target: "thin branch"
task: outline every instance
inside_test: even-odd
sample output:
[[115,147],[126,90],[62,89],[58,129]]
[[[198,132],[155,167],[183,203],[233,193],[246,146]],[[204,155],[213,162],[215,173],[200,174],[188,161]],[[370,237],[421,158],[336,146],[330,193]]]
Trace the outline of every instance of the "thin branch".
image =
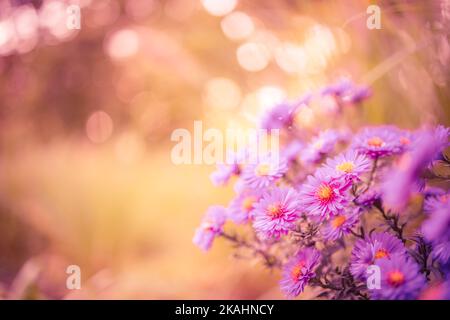
[[380,201],[376,201],[374,205],[382,215],[382,216],[392,230],[403,243],[406,243],[406,240],[403,235],[404,229],[407,223],[400,224],[399,218],[398,214],[393,215],[388,215],[390,214],[386,213],[382,206]]
[[276,267],[281,268],[282,265],[280,261],[274,256],[269,254],[263,250],[257,247],[253,244],[243,239],[238,238],[236,235],[231,235],[224,232],[223,232],[219,235],[221,236],[227,240],[235,244],[236,247],[243,247],[247,248],[251,250],[256,254],[261,256],[265,261],[266,265],[270,267]]

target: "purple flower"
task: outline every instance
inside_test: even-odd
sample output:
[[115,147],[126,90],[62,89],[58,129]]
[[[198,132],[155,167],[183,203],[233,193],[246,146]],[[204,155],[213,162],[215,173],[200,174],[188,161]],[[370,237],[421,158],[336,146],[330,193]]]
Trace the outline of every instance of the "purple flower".
[[368,98],[370,98],[372,94],[372,92],[369,87],[365,86],[354,86],[352,89],[345,93],[342,97],[342,101],[348,103],[356,104],[360,103]]
[[322,158],[333,151],[337,142],[339,142],[341,138],[340,134],[334,130],[326,130],[321,132],[315,137],[311,141],[300,155],[301,159],[304,164],[311,164],[319,162]]
[[421,173],[443,149],[448,142],[443,137],[442,130],[439,128],[433,131],[426,131],[416,135],[416,141],[414,141],[410,152],[403,154],[396,166],[394,166],[388,174],[382,187],[383,199],[388,207],[398,210],[402,209],[407,203],[412,192],[418,190],[420,186],[419,178]]
[[350,233],[352,228],[358,223],[361,210],[357,208],[352,210],[348,213],[342,213],[338,215],[331,218],[324,227],[322,231],[322,235],[326,240],[331,241],[335,241],[341,238],[346,234]]
[[353,104],[355,103],[359,103],[366,99],[370,97],[372,93],[370,89],[366,86],[360,86],[356,85],[348,78],[342,77],[344,78],[339,79],[336,83],[329,85],[324,88],[321,93],[323,95],[331,95],[337,98],[340,98],[343,103],[349,103]]
[[252,188],[261,189],[265,188],[269,186],[278,180],[287,172],[288,168],[287,164],[285,159],[276,156],[271,154],[262,157],[255,163],[250,164],[243,170],[242,178],[246,185]]
[[327,219],[342,213],[345,206],[349,201],[348,186],[344,179],[337,179],[333,177],[329,170],[323,168],[318,170],[317,170],[314,176],[308,176],[306,182],[302,187],[300,194],[300,201],[303,208],[306,213],[311,216],[320,218],[320,220]]
[[362,280],[365,279],[368,266],[373,265],[378,259],[389,258],[395,254],[406,254],[406,250],[403,244],[399,239],[388,233],[384,232],[385,233],[374,233],[365,239],[360,239],[356,242],[352,251],[350,269],[350,271],[354,278]]
[[321,92],[322,95],[326,95],[341,96],[345,94],[347,92],[353,87],[353,83],[350,79],[346,77],[343,77],[334,83],[324,87]]
[[216,171],[215,171],[210,175],[210,179],[212,183],[216,186],[223,186],[227,184],[230,179],[233,175],[237,175],[239,172],[239,167],[238,165],[234,165],[218,164],[217,167]]
[[398,136],[398,140],[400,144],[400,147],[401,151],[409,151],[415,140],[416,142],[416,137],[417,133],[406,130],[398,130],[397,134]]
[[260,200],[261,196],[261,192],[259,190],[249,189],[245,189],[239,193],[231,202],[228,208],[228,217],[233,221],[238,224],[246,222],[253,219],[253,213],[256,203]]
[[364,154],[372,158],[376,158],[383,157],[398,153],[402,150],[402,145],[400,141],[397,128],[390,126],[382,126],[378,127],[367,127],[363,129],[354,137],[353,148],[361,154]]
[[283,157],[290,163],[297,160],[298,157],[301,151],[304,147],[304,144],[298,140],[294,140],[285,147],[283,151]]
[[376,264],[380,267],[381,275],[381,289],[371,289],[371,298],[378,300],[408,300],[417,298],[424,286],[426,282],[424,275],[420,271],[419,266],[413,260],[402,254],[396,254],[388,258],[379,259]]
[[374,187],[360,195],[355,200],[356,203],[360,206],[368,209],[372,207],[375,202],[381,199],[381,193],[379,189],[380,188]]
[[232,152],[227,152],[227,159],[226,163],[220,163],[216,165],[217,169],[210,175],[210,179],[212,183],[216,186],[223,186],[227,184],[233,175],[239,175],[241,171],[240,164],[245,160],[246,152],[245,150],[236,153]]
[[354,181],[358,181],[361,175],[366,172],[371,168],[371,163],[369,159],[363,155],[358,155],[354,150],[350,150],[345,153],[341,154],[334,158],[326,161],[325,167],[331,170],[331,171],[335,177],[339,178],[344,177],[350,184]]
[[193,238],[193,243],[198,246],[201,250],[205,251],[209,250],[216,236],[220,234],[223,230],[223,226],[226,220],[226,209],[221,206],[212,206],[208,208],[200,226],[196,229],[195,234]]
[[424,190],[424,194],[425,192],[429,193],[424,202],[424,211],[427,213],[431,213],[438,209],[446,206],[450,206],[450,193],[449,193],[444,190],[439,188],[428,188],[428,190]]
[[293,123],[294,119],[294,114],[295,108],[289,103],[286,102],[276,105],[272,108],[266,112],[262,119],[261,128],[268,130],[277,129],[281,129],[291,127]]
[[440,206],[436,206],[432,212],[430,213],[430,217],[423,223],[422,228],[422,232],[426,239],[432,243],[433,247],[433,256],[438,259],[441,263],[445,264],[450,262],[450,207],[447,203]]
[[294,189],[290,188],[275,188],[265,193],[262,198],[254,207],[254,220],[253,227],[261,238],[279,238],[295,227],[295,222],[298,218],[300,213],[298,200],[298,196]]
[[307,95],[293,102],[286,101],[276,105],[267,111],[264,115],[261,122],[261,128],[266,130],[279,129],[290,129],[294,122],[295,114],[299,107],[305,104],[309,103],[311,96]]
[[283,272],[280,284],[281,289],[288,298],[293,298],[297,296],[303,291],[305,286],[311,279],[315,277],[315,269],[319,263],[320,259],[320,255],[319,251],[313,248],[304,248],[283,267]]
[[[434,245],[432,254],[434,258],[441,262],[443,265],[447,265],[447,268],[450,262],[450,241],[444,241],[446,242],[437,243]],[[448,272],[447,275],[448,277]]]
[[441,147],[441,151],[450,145],[449,140],[450,132],[450,128],[442,126],[443,125],[438,125],[434,130],[433,134],[435,139],[437,142]]
[[425,289],[421,294],[419,298],[421,300],[450,300],[450,281],[446,281],[435,285],[433,285]]

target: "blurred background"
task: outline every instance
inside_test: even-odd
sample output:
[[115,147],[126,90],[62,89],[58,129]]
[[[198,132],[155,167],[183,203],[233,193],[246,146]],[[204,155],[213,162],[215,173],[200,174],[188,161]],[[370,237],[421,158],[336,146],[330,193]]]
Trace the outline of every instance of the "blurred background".
[[[299,96],[345,76],[372,87],[374,95],[362,108],[360,115],[365,123],[393,123],[405,128],[416,128],[424,124],[450,124],[450,42],[450,0],[376,1],[381,9],[381,30],[368,30],[366,9],[372,1],[278,0],[0,0],[0,298],[78,299],[136,298],[141,299],[233,298],[237,299],[282,298],[277,285],[278,274],[266,270],[256,262],[233,259],[231,248],[221,240],[216,241],[210,253],[202,254],[191,242],[194,230],[207,207],[215,203],[227,205],[233,194],[232,187],[220,189],[212,187],[208,177],[215,167],[196,165],[173,165],[170,156],[172,131],[178,128],[192,129],[194,120],[202,120],[205,128],[254,127],[259,114],[278,101]],[[82,290],[66,290],[66,267],[73,264],[81,267]],[[69,29],[66,25],[70,3],[81,7],[81,29]],[[301,125],[313,127],[319,122],[311,108],[298,118]]]

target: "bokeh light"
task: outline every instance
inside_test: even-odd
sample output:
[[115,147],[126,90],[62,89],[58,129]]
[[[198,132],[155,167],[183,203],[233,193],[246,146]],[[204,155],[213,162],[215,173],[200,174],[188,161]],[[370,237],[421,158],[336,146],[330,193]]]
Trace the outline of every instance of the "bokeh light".
[[229,13],[235,8],[237,4],[237,0],[202,0],[203,7],[204,7],[206,11],[212,15],[217,16],[221,16],[225,15]]
[[112,119],[106,112],[102,111],[96,111],[90,115],[86,123],[86,132],[87,136],[92,142],[97,143],[101,143],[106,141],[111,135],[113,131],[113,123]]
[[236,53],[237,59],[240,66],[244,69],[248,71],[255,72],[260,71],[267,67],[271,57],[270,52],[263,44],[254,42],[247,42],[238,47]]
[[225,35],[229,38],[235,40],[241,40],[247,38],[253,34],[255,28],[254,23],[250,17],[246,13],[238,11],[235,11],[228,15],[223,18],[221,22],[221,27]]
[[122,29],[113,33],[107,41],[106,44],[106,50],[108,54],[111,58],[119,60],[123,59],[128,58],[136,54],[139,48],[139,37],[136,31],[129,29]]

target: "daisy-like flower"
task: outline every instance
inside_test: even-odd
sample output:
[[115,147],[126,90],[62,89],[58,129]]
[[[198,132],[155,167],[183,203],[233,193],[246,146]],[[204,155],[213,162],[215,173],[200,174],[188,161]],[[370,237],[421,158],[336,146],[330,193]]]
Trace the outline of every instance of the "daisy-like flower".
[[361,209],[357,208],[347,213],[342,213],[338,215],[331,218],[324,227],[321,233],[324,238],[329,241],[335,241],[341,238],[345,235],[351,232],[351,229],[358,223],[361,212]]
[[200,226],[196,229],[195,234],[193,238],[193,243],[198,246],[201,250],[205,251],[209,250],[216,236],[217,236],[222,232],[226,219],[226,209],[221,206],[212,206],[208,208]]
[[246,185],[252,188],[259,189],[263,189],[269,186],[278,180],[287,172],[288,168],[287,163],[285,159],[281,157],[277,157],[271,154],[267,154],[256,161],[256,163],[249,164],[243,171],[242,178]]
[[352,251],[350,269],[350,271],[354,278],[362,280],[365,280],[368,266],[373,265],[378,260],[384,258],[389,258],[396,254],[406,255],[406,250],[403,244],[399,239],[388,233],[384,232],[385,233],[374,233],[366,239],[360,239],[356,242]]
[[301,204],[304,210],[309,216],[318,218],[321,220],[336,216],[342,213],[345,206],[349,201],[348,186],[344,179],[337,179],[333,177],[332,172],[324,168],[321,168],[313,175],[308,176],[305,184],[303,185],[299,195]]
[[406,255],[396,254],[388,258],[379,259],[376,264],[380,267],[381,275],[381,289],[371,289],[371,298],[378,300],[409,300],[417,298],[426,283],[426,280],[419,267],[416,262],[415,262]]
[[210,178],[211,182],[216,186],[222,186],[226,185],[233,175],[238,175],[240,171],[239,166],[236,164],[229,165],[223,164],[217,164],[217,169],[212,174],[211,172]]
[[339,155],[332,159],[328,159],[326,162],[325,167],[331,170],[334,176],[338,178],[344,177],[347,181],[351,183],[358,180],[362,174],[370,170],[371,166],[371,162],[366,156],[358,154],[353,150],[348,150],[347,152]]
[[291,188],[275,188],[267,192],[266,192],[258,203],[254,205],[254,219],[253,226],[257,233],[262,238],[279,238],[290,230],[295,226],[295,221],[299,218],[300,210],[298,200],[298,196],[295,190]]
[[288,128],[293,125],[295,111],[296,109],[296,105],[286,102],[278,104],[273,107],[266,112],[263,116],[261,124],[261,128],[267,130]]
[[259,190],[249,189],[243,189],[230,203],[228,210],[228,217],[234,222],[238,224],[244,223],[248,221],[253,219],[253,213],[256,203],[260,200],[261,196],[261,192]]
[[366,86],[360,86],[356,85],[348,78],[342,77],[344,78],[339,79],[336,83],[329,85],[324,88],[321,93],[323,95],[331,95],[335,97],[340,99],[344,103],[349,103],[353,104],[355,103],[359,103],[366,99],[370,97],[372,93],[370,89]]
[[288,298],[294,298],[299,295],[310,280],[315,277],[315,272],[314,272],[320,261],[320,255],[319,251],[313,248],[306,248],[302,250],[284,266],[283,271],[282,279],[280,282],[281,289]]
[[401,145],[398,133],[398,129],[394,127],[390,126],[382,126],[378,127],[367,127],[365,128],[355,136],[353,146],[354,149],[361,154],[364,154],[372,158],[376,158],[383,157],[398,153],[401,151]]
[[313,164],[318,162],[325,156],[333,151],[334,151],[335,145],[341,140],[341,136],[337,131],[333,130],[326,130],[321,132],[313,138],[303,151],[300,156],[301,159],[304,164]]
[[401,151],[409,151],[413,143],[416,139],[416,133],[408,130],[398,130],[398,134],[397,132],[398,139],[400,146]]
[[244,149],[237,152],[227,151],[226,158],[226,163],[218,163],[216,167],[216,171],[215,171],[210,175],[210,179],[212,183],[216,186],[223,186],[228,183],[232,176],[236,176],[240,175],[241,171],[241,167],[246,159],[248,151]]

